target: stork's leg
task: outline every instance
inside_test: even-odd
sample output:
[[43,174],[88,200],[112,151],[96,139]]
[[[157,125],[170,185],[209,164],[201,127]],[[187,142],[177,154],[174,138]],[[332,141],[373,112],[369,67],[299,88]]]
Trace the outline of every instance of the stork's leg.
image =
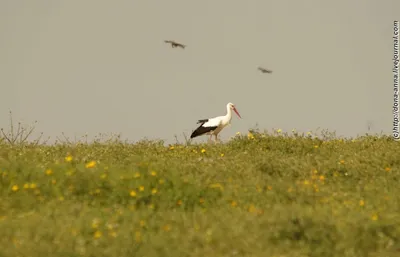
[[208,143],[212,143],[212,134],[210,134],[210,137],[208,141],[210,142]]
[[217,136],[219,135],[215,134],[214,137],[215,135],[215,143],[218,143],[219,141]]

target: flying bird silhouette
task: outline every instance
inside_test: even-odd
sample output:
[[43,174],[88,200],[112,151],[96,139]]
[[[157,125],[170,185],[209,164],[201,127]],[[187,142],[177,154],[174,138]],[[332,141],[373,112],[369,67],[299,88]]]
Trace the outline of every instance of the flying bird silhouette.
[[167,43],[171,44],[171,47],[174,48],[179,47],[183,49],[187,46],[180,43],[170,40],[164,40],[165,43]]
[[261,67],[258,67],[258,71],[259,70],[263,73],[272,73],[272,71]]

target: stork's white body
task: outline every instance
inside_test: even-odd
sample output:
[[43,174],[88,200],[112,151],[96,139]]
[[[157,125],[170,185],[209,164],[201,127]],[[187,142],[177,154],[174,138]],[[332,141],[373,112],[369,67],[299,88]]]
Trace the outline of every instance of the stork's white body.
[[[224,128],[229,125],[232,117],[230,114],[230,117],[226,116],[220,116],[210,119],[206,122],[201,125],[204,127],[218,127],[215,129],[205,133],[207,135],[218,135],[222,130]],[[197,122],[200,123],[202,122]]]
[[213,135],[215,136],[215,141],[219,140],[217,139],[218,135],[226,126],[230,125],[230,124],[232,117],[232,110],[234,110],[240,118],[240,114],[237,111],[235,107],[232,103],[228,103],[226,109],[227,107],[227,114],[224,116],[219,116],[214,118],[198,120],[197,124],[202,124],[191,134],[191,138],[192,138],[203,135],[210,135],[210,141]]

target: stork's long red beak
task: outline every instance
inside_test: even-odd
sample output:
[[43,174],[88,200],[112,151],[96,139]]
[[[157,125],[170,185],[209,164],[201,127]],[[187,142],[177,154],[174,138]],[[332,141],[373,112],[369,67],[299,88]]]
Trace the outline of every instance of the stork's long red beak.
[[239,113],[236,108],[233,108],[234,111],[238,116],[240,119],[241,117]]

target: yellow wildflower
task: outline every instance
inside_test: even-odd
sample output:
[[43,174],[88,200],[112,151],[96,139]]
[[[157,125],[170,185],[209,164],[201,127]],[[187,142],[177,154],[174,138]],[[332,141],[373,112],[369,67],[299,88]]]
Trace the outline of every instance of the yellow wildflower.
[[373,214],[371,217],[372,220],[374,221],[378,220],[378,215],[377,214]]
[[92,168],[96,166],[96,162],[94,161],[90,161],[90,162],[86,164],[86,168]]
[[283,130],[279,129],[278,128],[277,133],[281,133],[282,131]]
[[391,170],[391,168],[390,167],[386,167],[385,170],[385,171],[390,172]]
[[144,191],[144,186],[140,186],[139,189],[139,191]]
[[155,188],[153,188],[151,192],[153,193],[151,194],[156,194],[157,193],[157,189]]
[[168,225],[163,226],[163,230],[166,231],[170,231],[171,230],[171,226],[167,224]]
[[237,206],[237,202],[236,201],[232,201],[231,204],[232,207],[236,207]]
[[339,163],[340,164],[344,164],[346,162],[344,160],[340,160]]
[[247,134],[248,139],[254,139],[254,135],[250,132],[248,132],[248,136]]
[[65,158],[66,163],[67,162],[71,162],[73,159],[74,158],[70,155],[67,155]]
[[159,184],[164,184],[165,180],[164,182],[164,179],[159,179]]
[[28,186],[32,189],[34,189],[38,186],[34,183],[32,183]]
[[319,146],[318,145],[314,145],[314,148],[318,148]]
[[205,202],[204,198],[200,198],[199,202],[202,204]]
[[221,153],[220,156],[223,157],[224,157],[224,153]]
[[170,148],[170,150],[174,150],[174,146],[170,146],[169,150]]
[[116,225],[111,223],[107,223],[106,226],[109,230],[113,230],[116,226]]
[[256,211],[257,210],[253,204],[251,204],[248,209],[248,212],[252,213]]
[[117,237],[117,233],[114,231],[109,231],[108,235],[109,233],[109,236],[116,238],[114,237]]
[[206,151],[207,150],[203,149],[202,148],[201,153],[205,153]]
[[322,182],[325,178],[322,174],[319,178]]
[[130,196],[132,197],[136,197],[137,193],[133,190],[130,191]]
[[29,183],[25,183],[23,187],[25,189],[29,189],[30,185]]
[[142,175],[138,172],[137,172],[134,174],[134,178],[138,178]]
[[92,224],[92,228],[94,228],[94,229],[99,227],[100,221],[99,219],[93,219]]
[[53,173],[54,172],[50,169],[48,169],[45,171],[46,175],[52,175]]
[[364,200],[360,200],[359,203],[360,206],[364,206],[365,204]]
[[94,238],[96,238],[97,239],[102,237],[102,232],[100,231],[96,231],[94,234]]
[[18,185],[13,185],[11,189],[11,190],[15,192],[19,190],[19,189]]
[[141,235],[140,231],[136,231],[135,234],[135,241],[137,242],[141,242]]
[[224,189],[224,187],[219,183],[215,183],[213,184],[212,184],[208,187],[213,188],[219,188],[222,192]]
[[155,171],[151,171],[151,176],[157,176],[157,173]]

